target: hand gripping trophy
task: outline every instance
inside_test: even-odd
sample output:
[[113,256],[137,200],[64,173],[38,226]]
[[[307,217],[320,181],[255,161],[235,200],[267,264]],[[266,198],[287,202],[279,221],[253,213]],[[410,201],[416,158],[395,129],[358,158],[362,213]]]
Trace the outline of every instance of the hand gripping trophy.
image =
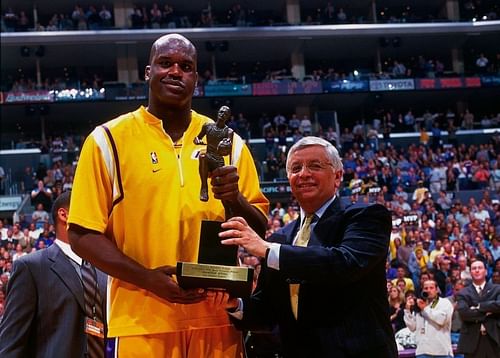
[[225,165],[224,160],[224,156],[231,155],[233,137],[234,131],[226,125],[226,121],[230,118],[231,113],[230,108],[226,106],[222,106],[218,111],[217,120],[215,123],[206,123],[202,128],[199,134],[194,139],[194,144],[205,144],[201,139],[206,135],[207,147],[205,153],[200,154],[199,159],[199,172],[201,180],[200,201],[208,201],[208,179],[209,173],[217,168]]

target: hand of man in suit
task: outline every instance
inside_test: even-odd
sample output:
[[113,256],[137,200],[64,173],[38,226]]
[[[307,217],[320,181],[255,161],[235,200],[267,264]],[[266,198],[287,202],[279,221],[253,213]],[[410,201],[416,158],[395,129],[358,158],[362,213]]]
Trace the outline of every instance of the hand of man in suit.
[[220,290],[207,290],[207,299],[213,309],[218,309],[233,310],[238,307],[238,299],[230,296],[228,292]]
[[227,231],[219,233],[219,237],[224,238],[221,242],[224,245],[239,245],[252,255],[259,257],[265,257],[267,249],[272,245],[261,238],[257,234],[248,224],[244,218],[240,217],[233,217],[220,226]]

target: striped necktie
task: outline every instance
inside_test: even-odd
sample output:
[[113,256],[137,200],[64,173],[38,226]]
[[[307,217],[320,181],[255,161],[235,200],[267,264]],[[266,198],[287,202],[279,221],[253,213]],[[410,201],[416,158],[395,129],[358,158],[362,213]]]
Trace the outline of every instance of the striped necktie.
[[[307,215],[302,226],[297,235],[297,239],[295,241],[294,246],[306,247],[308,243],[310,238],[311,228],[311,224],[315,216],[314,214],[310,214],[312,215]],[[297,319],[298,315],[298,299],[300,284],[290,284],[290,297],[293,316]]]
[[102,301],[97,281],[96,268],[86,261],[82,261],[81,269],[81,273],[84,292],[84,297],[86,321],[85,327],[87,334],[87,357],[92,358],[99,358],[104,357],[105,352],[104,343],[104,339],[96,335],[88,333],[89,332],[89,328],[87,324],[97,321],[104,324],[104,319]]

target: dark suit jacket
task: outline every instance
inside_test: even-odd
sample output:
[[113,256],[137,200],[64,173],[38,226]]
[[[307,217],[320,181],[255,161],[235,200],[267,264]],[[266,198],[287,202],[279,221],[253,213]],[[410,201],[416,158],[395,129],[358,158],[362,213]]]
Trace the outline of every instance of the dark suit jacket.
[[[243,321],[233,320],[238,327],[249,329],[260,329],[278,324],[284,353],[288,357],[332,357],[341,358],[345,356],[375,357],[370,353],[381,349],[383,358],[397,357],[395,342],[389,318],[385,272],[385,265],[391,228],[391,216],[383,205],[371,205],[355,204],[346,209],[342,208],[338,197],[329,207],[313,229],[307,248],[291,245],[301,220],[291,223],[272,236],[271,240],[286,243],[280,247],[280,270],[275,270],[263,265],[255,292],[250,299],[244,300]],[[289,288],[289,283],[300,283],[298,315],[297,321],[292,315]]]
[[[26,255],[14,262],[12,275],[9,281],[5,313],[0,326],[0,357],[4,358],[19,357],[45,357],[49,358],[60,357],[83,357],[86,347],[86,336],[84,332],[84,302],[83,288],[80,277],[68,258],[57,245],[53,244],[49,248]],[[102,298],[106,298],[106,275],[101,272],[97,271],[99,285]]]
[[[463,353],[472,353],[476,350],[480,336],[480,331],[481,323],[484,325],[488,334],[496,343],[497,349],[500,349],[500,285],[486,282],[481,295],[478,294],[475,287],[471,284],[462,289],[457,295],[457,309],[462,320],[462,325],[460,333],[460,338],[458,346],[458,352]],[[479,303],[480,309],[471,309],[471,307],[476,307]],[[492,315],[486,315],[487,312],[492,312]]]

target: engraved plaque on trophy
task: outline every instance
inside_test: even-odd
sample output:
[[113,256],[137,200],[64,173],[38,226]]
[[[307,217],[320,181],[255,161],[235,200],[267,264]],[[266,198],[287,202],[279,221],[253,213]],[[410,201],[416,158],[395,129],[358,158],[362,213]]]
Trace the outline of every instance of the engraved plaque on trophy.
[[[218,233],[222,231],[221,226],[222,222],[216,221],[202,221],[201,225],[198,263],[182,262],[177,262],[177,281],[182,288],[201,288],[228,291],[232,297],[248,297],[251,293],[253,281],[253,268],[238,266],[238,247],[222,245]],[[222,106],[219,110],[216,123],[206,123],[199,134],[194,140],[195,144],[204,145],[201,138],[206,137],[207,152],[200,155],[200,176],[201,182],[200,201],[208,201],[208,173],[224,165],[224,156],[231,155],[233,134],[232,130],[225,125],[230,116],[230,109],[226,106]],[[225,206],[226,219],[232,216],[229,208]]]

